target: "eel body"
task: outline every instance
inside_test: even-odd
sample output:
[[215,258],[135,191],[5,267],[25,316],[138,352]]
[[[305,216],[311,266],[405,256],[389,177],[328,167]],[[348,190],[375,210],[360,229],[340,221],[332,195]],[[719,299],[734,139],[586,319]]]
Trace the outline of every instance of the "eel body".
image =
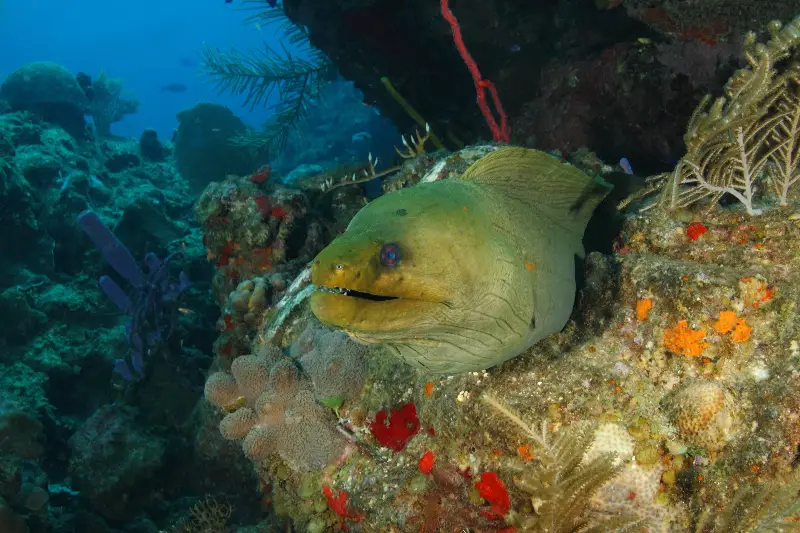
[[320,288],[311,298],[311,309],[321,322],[342,329],[358,341],[381,344],[398,357],[431,373],[454,373],[486,369],[518,355],[538,341],[564,327],[572,311],[575,294],[575,256],[583,257],[582,237],[591,213],[609,190],[577,169],[537,150],[512,147],[495,150],[474,163],[462,176],[394,191],[370,203],[354,217],[344,233],[335,239],[314,259],[311,281]]

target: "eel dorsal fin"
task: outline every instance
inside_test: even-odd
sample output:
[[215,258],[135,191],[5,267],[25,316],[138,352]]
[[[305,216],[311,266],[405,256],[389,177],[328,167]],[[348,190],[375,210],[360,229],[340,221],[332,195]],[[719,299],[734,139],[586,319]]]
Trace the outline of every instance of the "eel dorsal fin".
[[471,165],[459,179],[496,188],[506,196],[527,205],[565,228],[582,236],[586,225],[594,210],[610,190],[611,186],[601,180],[594,180],[574,166],[562,162],[545,152],[519,147],[505,147],[491,152]]

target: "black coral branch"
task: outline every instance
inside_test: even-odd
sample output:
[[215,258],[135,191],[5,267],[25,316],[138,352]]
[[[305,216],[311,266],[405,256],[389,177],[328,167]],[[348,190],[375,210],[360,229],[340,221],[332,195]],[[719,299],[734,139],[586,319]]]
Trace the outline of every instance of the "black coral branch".
[[[235,50],[224,51],[207,45],[201,53],[204,70],[215,82],[218,92],[229,92],[244,97],[244,103],[252,109],[266,105],[274,94],[278,97],[278,103],[272,107],[274,114],[261,133],[235,140],[237,144],[250,146],[259,152],[273,154],[283,151],[291,133],[301,134],[310,105],[320,97],[321,91],[336,74],[333,64],[326,56],[309,46],[305,30],[292,24],[279,7],[255,13],[250,19],[265,24],[275,24],[284,31],[284,40],[299,47],[299,52],[293,53],[283,45],[278,49],[265,45],[262,50],[241,51]],[[249,4],[262,4],[261,10],[266,3],[253,1]]]

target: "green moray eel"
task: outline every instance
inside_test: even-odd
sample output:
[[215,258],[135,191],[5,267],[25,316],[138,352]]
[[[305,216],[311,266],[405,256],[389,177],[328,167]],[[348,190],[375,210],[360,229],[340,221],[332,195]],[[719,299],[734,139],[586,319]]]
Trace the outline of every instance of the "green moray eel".
[[352,220],[344,233],[331,242],[313,261],[312,282],[320,289],[311,296],[311,309],[321,322],[343,330],[358,341],[382,344],[396,356],[431,373],[454,373],[485,369],[516,356],[546,336],[562,330],[572,311],[575,294],[575,256],[583,257],[582,235],[594,209],[608,191],[608,187],[549,155],[536,150],[514,147],[494,150],[474,163],[462,176],[394,191],[368,204]]

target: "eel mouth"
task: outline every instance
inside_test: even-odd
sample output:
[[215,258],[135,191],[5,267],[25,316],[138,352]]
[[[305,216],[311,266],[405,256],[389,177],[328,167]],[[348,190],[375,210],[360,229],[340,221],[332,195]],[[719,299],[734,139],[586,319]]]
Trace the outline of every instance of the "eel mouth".
[[318,290],[329,293],[338,294],[349,297],[361,299],[369,301],[378,302],[390,301],[399,299],[401,297],[380,295],[346,288],[336,287],[319,286]]
[[[310,309],[323,324],[341,329],[352,335],[356,334],[366,342],[382,342],[383,340],[396,338],[399,333],[405,336],[419,326],[421,318],[435,316],[435,310],[442,303],[400,296],[382,294],[340,287],[322,286],[318,285],[310,300]],[[372,287],[359,287],[363,289],[372,289]]]

